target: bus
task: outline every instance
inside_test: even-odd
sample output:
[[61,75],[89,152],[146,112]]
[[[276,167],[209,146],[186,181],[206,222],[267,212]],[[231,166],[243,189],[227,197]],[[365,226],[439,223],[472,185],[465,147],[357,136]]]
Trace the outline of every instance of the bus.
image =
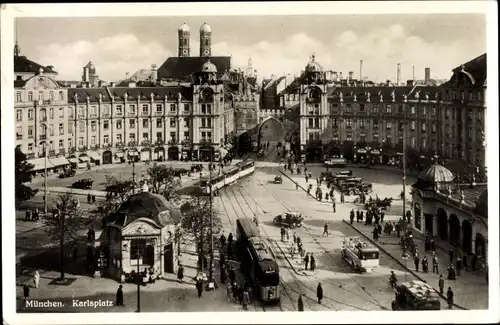
[[245,273],[249,278],[256,291],[256,295],[259,300],[265,303],[277,303],[280,301],[279,280],[279,268],[268,244],[264,240],[260,238],[258,228],[251,218],[239,218],[237,221],[237,250],[240,263],[241,271]]
[[392,310],[396,311],[413,310],[441,310],[441,305],[440,298],[436,291],[428,284],[422,281],[415,280],[413,281],[404,282],[397,286],[395,292],[395,299],[391,304]]
[[358,236],[344,238],[343,245],[341,251],[341,257],[348,262],[354,270],[358,270],[362,272],[370,273],[375,268],[379,266],[379,252],[378,248],[372,245],[371,243],[362,241]]

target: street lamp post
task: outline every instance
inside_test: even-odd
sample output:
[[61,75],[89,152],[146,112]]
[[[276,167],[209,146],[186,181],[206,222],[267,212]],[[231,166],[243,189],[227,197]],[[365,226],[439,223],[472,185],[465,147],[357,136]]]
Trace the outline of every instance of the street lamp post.
[[[212,187],[210,187],[209,195],[209,204],[210,204],[209,208],[210,236],[210,259],[209,280],[209,287],[215,285],[214,276],[214,252],[213,229],[213,198]],[[211,181],[212,175],[213,153],[213,148],[211,138],[209,142],[210,150],[210,159],[209,178]]]
[[48,202],[48,196],[47,192],[48,188],[47,167],[48,158],[47,143],[48,139],[47,132],[47,126],[48,125],[44,124],[45,135],[44,150],[44,216],[47,216],[48,205],[47,200]]

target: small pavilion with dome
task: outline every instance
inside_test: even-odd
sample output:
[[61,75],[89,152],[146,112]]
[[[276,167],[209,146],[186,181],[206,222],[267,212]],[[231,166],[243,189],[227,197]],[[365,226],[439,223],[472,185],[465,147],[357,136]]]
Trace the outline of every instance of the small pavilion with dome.
[[180,210],[167,201],[163,196],[149,192],[147,184],[144,184],[137,194],[131,195],[110,218],[103,231],[101,245],[108,258],[107,272],[109,276],[118,280],[122,280],[137,271],[139,264],[139,272],[152,270],[155,278],[163,278],[169,273],[177,273],[179,251],[180,247],[179,236],[181,214]]
[[413,229],[424,234],[428,233],[443,240],[447,240],[453,245],[459,247],[465,252],[483,257],[487,255],[488,229],[488,195],[486,183],[481,184],[474,181],[468,184],[459,184],[451,171],[435,162],[419,175],[416,183],[412,185],[412,225]]

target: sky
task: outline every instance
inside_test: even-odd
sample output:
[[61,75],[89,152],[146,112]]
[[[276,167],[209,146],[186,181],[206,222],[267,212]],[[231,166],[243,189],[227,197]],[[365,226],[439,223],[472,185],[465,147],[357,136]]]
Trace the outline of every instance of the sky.
[[375,81],[396,80],[397,63],[401,63],[403,80],[411,79],[414,65],[416,79],[423,79],[425,66],[431,68],[431,78],[446,79],[450,77],[452,69],[486,52],[486,17],[480,14],[411,14],[379,15],[314,15],[274,16],[207,16],[118,17],[18,18],[17,35],[21,53],[36,62],[45,65],[54,65],[60,80],[80,80],[83,66],[90,60],[95,64],[99,78],[106,81],[123,80],[127,71],[131,74],[139,69],[148,68],[153,64],[161,65],[169,56],[177,56],[177,28],[185,22],[191,27],[191,56],[199,56],[199,28],[206,21],[212,28],[212,56],[232,55],[232,68],[246,68],[249,57],[260,78],[284,74],[297,75],[303,70],[313,53],[324,69],[341,72],[345,75],[352,70],[356,79],[360,73],[360,60],[363,60],[363,76]]

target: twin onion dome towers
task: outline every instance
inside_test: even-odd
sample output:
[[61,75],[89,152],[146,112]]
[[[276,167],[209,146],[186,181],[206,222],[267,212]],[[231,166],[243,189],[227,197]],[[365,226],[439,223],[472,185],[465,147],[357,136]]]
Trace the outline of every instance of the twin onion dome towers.
[[[190,27],[184,22],[178,29],[178,57],[186,57],[190,56]],[[199,29],[200,37],[200,57],[211,57],[211,37],[212,31],[210,26],[205,22]]]

